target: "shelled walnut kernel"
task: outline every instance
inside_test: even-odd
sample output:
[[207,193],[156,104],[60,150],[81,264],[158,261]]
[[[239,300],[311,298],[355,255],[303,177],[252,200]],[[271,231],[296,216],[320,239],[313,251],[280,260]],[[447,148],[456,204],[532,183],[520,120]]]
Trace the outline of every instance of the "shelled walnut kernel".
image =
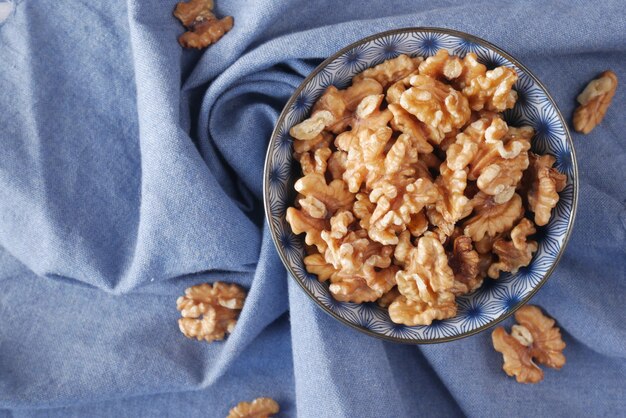
[[173,15],[189,30],[179,37],[179,42],[182,47],[201,49],[219,41],[224,34],[231,30],[234,24],[233,16],[229,16],[219,19],[213,13],[214,4],[213,0],[191,0],[188,2],[178,2]]
[[507,375],[516,377],[518,383],[537,383],[543,380],[543,371],[536,365],[534,361],[552,368],[559,369],[564,365],[566,360],[562,352],[566,346],[561,337],[559,328],[555,326],[555,321],[544,315],[537,306],[527,305],[520,308],[515,314],[515,318],[519,325],[513,325],[509,335],[503,327],[496,328],[492,334],[493,345],[496,351],[502,353],[504,362],[503,369]]
[[238,285],[216,282],[212,284],[204,283],[185,289],[185,295],[178,298],[177,307],[183,317],[178,320],[181,332],[187,337],[210,342],[223,340],[226,334],[232,333],[244,303],[246,294]]
[[277,402],[270,398],[264,397],[256,399],[251,402],[241,402],[230,410],[227,418],[268,418],[278,413],[280,409]]

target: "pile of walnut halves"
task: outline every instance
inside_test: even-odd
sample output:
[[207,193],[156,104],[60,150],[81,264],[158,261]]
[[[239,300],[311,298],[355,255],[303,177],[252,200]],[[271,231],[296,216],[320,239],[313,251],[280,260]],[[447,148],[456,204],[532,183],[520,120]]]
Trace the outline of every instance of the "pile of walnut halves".
[[329,280],[331,292],[337,300],[361,303],[375,301],[388,309],[393,322],[414,326],[455,316],[457,308],[455,297],[477,289],[486,277],[497,278],[501,272],[513,272],[529,264],[538,244],[528,237],[536,232],[535,225],[547,225],[567,178],[554,170],[554,157],[530,153],[533,128],[507,126],[500,113],[514,106],[517,96],[512,87],[517,79],[516,71],[506,66],[488,70],[471,52],[462,59],[443,50],[426,60],[400,55],[354,77],[351,87],[341,91],[331,85],[314,106],[310,118],[291,128],[295,157],[301,164],[303,176],[294,183],[298,194],[294,207],[287,209],[287,220],[295,234],[304,233],[308,256],[304,260],[307,270],[323,281]]

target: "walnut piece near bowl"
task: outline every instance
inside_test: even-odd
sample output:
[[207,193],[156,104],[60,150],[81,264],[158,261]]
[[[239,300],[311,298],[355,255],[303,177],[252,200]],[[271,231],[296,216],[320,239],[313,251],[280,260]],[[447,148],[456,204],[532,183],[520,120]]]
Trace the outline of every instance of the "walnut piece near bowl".
[[598,78],[591,81],[577,98],[580,105],[575,111],[573,118],[573,124],[576,131],[587,134],[602,121],[610,105],[617,88],[618,82],[616,74],[611,71],[605,71]]
[[543,380],[543,371],[536,365],[534,361],[552,368],[558,369],[562,368],[566,361],[565,357],[562,352],[566,346],[561,337],[559,328],[555,326],[555,321],[544,315],[538,307],[526,304],[515,313],[515,318],[519,325],[513,325],[509,335],[503,327],[496,328],[492,334],[492,339],[495,350],[502,353],[504,362],[503,369],[509,376],[515,376],[518,383],[537,383]]

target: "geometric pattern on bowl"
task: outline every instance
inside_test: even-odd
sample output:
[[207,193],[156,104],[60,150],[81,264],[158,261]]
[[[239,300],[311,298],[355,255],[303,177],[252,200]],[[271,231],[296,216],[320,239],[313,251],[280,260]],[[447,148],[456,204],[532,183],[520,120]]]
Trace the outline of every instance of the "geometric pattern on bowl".
[[[432,343],[448,341],[471,335],[498,323],[528,301],[545,282],[560,259],[568,240],[574,220],[578,193],[578,180],[576,159],[568,129],[554,101],[539,80],[527,69],[503,50],[477,37],[452,30],[433,28],[409,28],[386,32],[363,39],[343,49],[319,65],[304,81],[290,99],[279,117],[268,147],[264,172],[264,201],[267,220],[280,257],[291,276],[325,311],[345,324],[376,337],[404,343]],[[286,209],[293,204],[295,172],[290,128],[307,117],[313,105],[330,84],[342,89],[349,85],[353,76],[368,68],[401,54],[427,57],[435,54],[440,49],[446,49],[451,54],[462,56],[469,52],[476,53],[480,61],[490,69],[503,65],[516,69],[519,78],[514,87],[518,94],[518,100],[514,108],[503,113],[505,119],[510,126],[531,125],[535,131],[531,147],[536,153],[553,155],[556,159],[555,167],[567,176],[567,184],[548,224],[539,228],[537,233],[538,249],[529,266],[521,269],[515,274],[505,273],[497,280],[486,280],[478,290],[468,295],[457,297],[458,313],[454,318],[433,322],[430,326],[407,326],[393,323],[385,309],[381,309],[374,303],[359,304],[336,301],[331,295],[327,283],[320,283],[314,275],[308,273],[303,265],[304,246],[303,237],[294,235],[285,219]]]

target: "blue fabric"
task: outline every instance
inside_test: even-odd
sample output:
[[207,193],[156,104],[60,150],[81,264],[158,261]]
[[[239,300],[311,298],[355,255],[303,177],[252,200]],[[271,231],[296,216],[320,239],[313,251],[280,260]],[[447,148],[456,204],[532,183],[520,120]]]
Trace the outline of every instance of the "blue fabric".
[[[440,26],[466,31],[498,44],[530,67],[545,83],[567,118],[584,83],[608,67],[626,81],[626,21],[622,1],[588,2],[505,1],[495,2],[385,0],[365,2],[290,0],[218,0],[217,13],[235,16],[234,30],[204,52],[182,51],[176,40],[183,29],[171,14],[176,1],[130,0],[123,2],[16,0],[14,12],[0,26],[0,391],[0,416],[115,416],[224,417],[235,403],[265,395],[277,399],[285,417],[526,416],[621,416],[626,408],[626,170],[626,90],[621,85],[603,123],[588,136],[574,135],[580,171],[580,199],[575,230],[564,257],[553,276],[533,300],[560,321],[566,344],[567,365],[560,371],[547,370],[543,383],[524,387],[503,374],[501,356],[492,349],[489,331],[452,343],[415,347],[382,342],[347,328],[320,311],[286,275],[271,242],[262,209],[262,171],[266,145],[277,116],[293,90],[320,60],[351,42],[380,31],[409,26]],[[211,280],[235,281],[250,291],[235,333],[225,342],[210,345],[186,339],[178,332],[175,300],[187,286]]]

